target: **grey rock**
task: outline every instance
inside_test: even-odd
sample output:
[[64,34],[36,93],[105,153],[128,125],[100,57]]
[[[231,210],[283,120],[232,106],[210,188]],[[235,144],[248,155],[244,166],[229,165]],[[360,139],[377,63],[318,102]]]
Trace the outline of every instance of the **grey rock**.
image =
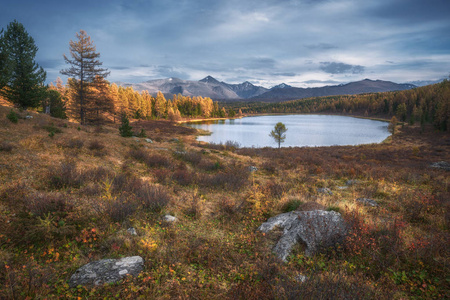
[[344,236],[347,234],[347,225],[339,213],[332,211],[315,210],[317,211],[294,211],[278,215],[269,219],[257,229],[265,233],[272,230],[276,227],[283,229],[283,234],[275,246],[273,250],[281,260],[286,261],[291,252],[294,245],[298,243],[302,243],[306,246],[305,253],[306,256],[311,256],[318,252],[320,249],[332,246],[343,241]]
[[140,139],[138,137],[134,136],[132,137],[134,141],[139,142],[140,142]]
[[450,163],[443,161],[439,161],[441,162],[436,162],[431,164],[430,167],[446,170],[446,171],[450,171]]
[[153,143],[153,142],[150,138],[146,138],[145,141],[148,143]]
[[360,198],[356,199],[356,201],[367,206],[376,207],[378,207],[379,206],[377,202],[375,200],[366,198]]
[[258,170],[258,168],[254,166],[250,166],[249,169],[250,172],[254,172]]
[[79,285],[85,286],[86,285],[101,285],[107,283],[116,283],[128,275],[137,276],[143,270],[144,262],[143,258],[139,256],[134,256],[130,257],[126,257],[121,259],[104,259],[86,264],[78,269],[71,277],[69,281],[69,287],[75,287]]
[[175,217],[171,215],[165,215],[163,218],[164,221],[166,222],[173,223],[171,222],[176,222],[178,219]]
[[348,186],[338,186],[337,188],[341,190],[348,189]]
[[32,119],[34,117],[30,115],[28,115],[24,118],[28,119]]
[[127,229],[127,232],[132,235],[136,235],[135,236],[137,235],[136,229],[133,227],[131,227]]
[[176,143],[180,142],[179,139],[175,138],[173,138],[168,141],[170,142],[178,142]]
[[332,192],[329,188],[319,188],[318,187],[317,192],[329,195],[330,195],[334,194]]
[[355,179],[351,179],[353,180],[348,180],[346,181],[346,185],[349,186],[355,185],[360,183],[360,181]]
[[307,276],[300,274],[298,274],[294,279],[298,282],[303,283],[308,279]]

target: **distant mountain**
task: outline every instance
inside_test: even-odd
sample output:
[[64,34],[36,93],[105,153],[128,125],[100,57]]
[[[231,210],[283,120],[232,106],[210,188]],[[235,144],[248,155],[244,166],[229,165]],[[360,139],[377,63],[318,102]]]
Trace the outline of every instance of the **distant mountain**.
[[358,94],[402,90],[411,89],[417,86],[410,84],[399,84],[387,81],[364,79],[366,80],[333,86],[328,86],[312,88],[301,88],[291,87],[277,88],[275,87],[263,94],[253,97],[252,100],[273,101],[291,100],[314,97],[337,95]]
[[178,78],[172,78],[153,80],[135,84],[125,83],[117,83],[125,87],[131,86],[134,90],[141,91],[146,90],[151,94],[155,95],[159,90],[166,95],[179,94],[186,96],[196,96],[209,97],[215,100],[241,100],[246,99],[266,101],[276,101],[291,100],[311,97],[335,95],[355,94],[390,91],[410,89],[417,86],[410,84],[399,84],[387,81],[365,79],[361,81],[345,84],[333,86],[327,86],[315,88],[297,88],[283,83],[268,89],[260,86],[256,86],[247,81],[239,84],[231,84],[219,81],[211,76],[208,76],[198,81],[183,80]]

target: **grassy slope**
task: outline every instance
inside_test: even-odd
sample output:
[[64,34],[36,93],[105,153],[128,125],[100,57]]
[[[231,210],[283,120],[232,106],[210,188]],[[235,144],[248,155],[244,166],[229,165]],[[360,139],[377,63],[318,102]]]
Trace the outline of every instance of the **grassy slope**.
[[[428,167],[431,162],[450,161],[450,136],[435,132],[430,128],[422,135],[417,128],[405,127],[386,144],[349,147],[266,149],[214,149],[196,144],[191,131],[165,122],[144,122],[132,125],[137,129],[144,128],[154,143],[120,137],[115,126],[85,127],[41,115],[12,124],[5,116],[11,108],[0,105],[0,267],[0,298],[84,298],[182,298],[223,299],[340,297],[385,299],[418,297],[441,298],[448,293],[449,172]],[[300,250],[295,251],[288,264],[280,264],[270,252],[270,244],[277,236],[264,236],[254,231],[268,217],[290,209],[305,209],[313,205],[340,211],[353,227],[346,246],[330,250],[313,258],[304,257]],[[141,254],[145,260],[145,270],[139,277],[118,285],[70,289],[66,281],[78,267],[92,260],[122,257]],[[360,197],[374,198],[381,206],[377,209],[358,205],[355,200]],[[173,225],[163,223],[162,216],[167,213],[174,215],[180,220]],[[334,192],[331,196],[317,194],[318,187],[328,187]],[[310,279],[301,285],[294,279],[300,273]],[[50,138],[48,125],[63,131]],[[348,179],[358,179],[357,184],[341,189]],[[132,225],[139,236],[130,236],[125,230]],[[254,174],[247,172],[250,165],[259,167]]]

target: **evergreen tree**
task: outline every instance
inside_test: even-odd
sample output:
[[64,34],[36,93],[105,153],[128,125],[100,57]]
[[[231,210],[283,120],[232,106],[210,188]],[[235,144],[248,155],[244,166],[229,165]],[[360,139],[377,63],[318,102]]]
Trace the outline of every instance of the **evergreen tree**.
[[133,136],[132,128],[129,124],[129,120],[126,114],[122,114],[121,125],[119,128],[119,132],[122,137],[129,137]]
[[38,48],[35,44],[34,39],[28,34],[23,25],[15,20],[8,25],[6,30],[0,38],[0,89],[2,89],[2,94],[11,102],[22,108],[26,109],[29,107],[38,107],[45,94],[44,82],[46,77],[45,71],[35,62],[35,58]]
[[96,48],[90,38],[84,30],[80,30],[80,32],[76,34],[78,41],[75,42],[71,40],[69,44],[71,59],[64,55],[65,62],[71,65],[71,67],[67,69],[61,70],[61,74],[66,75],[75,79],[71,86],[75,89],[74,99],[79,109],[79,119],[82,124],[86,123],[86,113],[92,104],[92,96],[89,87],[93,86],[96,77],[106,78],[109,74],[108,70],[99,67],[103,64],[98,59],[100,54],[96,52]]
[[50,116],[58,118],[65,119],[67,118],[66,113],[65,103],[63,101],[61,95],[57,90],[49,89],[47,92],[47,96],[48,100],[47,102],[50,107]]

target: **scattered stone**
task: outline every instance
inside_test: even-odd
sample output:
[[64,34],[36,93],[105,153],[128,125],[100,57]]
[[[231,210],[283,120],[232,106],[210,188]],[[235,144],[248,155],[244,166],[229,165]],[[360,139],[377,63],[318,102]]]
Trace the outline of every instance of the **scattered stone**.
[[366,198],[359,198],[357,199],[356,200],[356,201],[361,203],[367,206],[376,207],[378,207],[379,206],[377,202],[375,200]]
[[139,142],[140,142],[140,139],[138,137],[134,136],[132,137],[134,141]]
[[334,194],[332,192],[329,188],[319,188],[318,187],[317,192],[329,195],[330,195]]
[[173,223],[171,222],[176,222],[178,219],[175,217],[171,215],[165,215],[163,218],[164,221],[166,222]]
[[133,227],[131,227],[127,229],[127,232],[132,235],[136,235],[135,236],[137,235],[136,229]]
[[101,285],[107,283],[114,283],[119,281],[128,275],[137,276],[143,270],[144,262],[143,258],[139,256],[133,256],[131,257],[127,257],[120,259],[104,259],[86,264],[78,269],[71,277],[69,281],[69,286],[73,288],[79,285],[85,286],[86,285]]
[[168,141],[170,142],[178,142],[176,143],[180,142],[179,139],[175,138],[173,138]]
[[347,180],[346,183],[347,186],[350,186],[355,185],[360,183],[360,181],[355,179],[350,179],[352,180]]
[[308,279],[307,277],[301,274],[298,274],[294,279],[298,282],[303,283]]
[[146,138],[145,141],[148,143],[153,143],[153,142],[150,138]]
[[30,115],[28,115],[24,118],[28,119],[32,119],[34,117]]
[[249,169],[250,172],[254,172],[258,170],[258,168],[254,166],[250,166]]
[[442,169],[448,171],[450,171],[450,163],[443,161],[439,161],[441,162],[436,162],[431,164],[430,167]]
[[347,189],[349,187],[347,186],[338,186],[337,188],[341,190]]
[[306,256],[312,256],[323,248],[334,246],[337,243],[342,242],[344,237],[347,233],[347,225],[339,213],[331,211],[316,210],[318,211],[294,211],[278,215],[269,219],[257,229],[263,232],[267,233],[277,227],[283,228],[283,234],[275,246],[273,250],[280,259],[286,262],[287,258],[290,254],[294,245],[298,243],[302,243],[306,246],[305,253]]

